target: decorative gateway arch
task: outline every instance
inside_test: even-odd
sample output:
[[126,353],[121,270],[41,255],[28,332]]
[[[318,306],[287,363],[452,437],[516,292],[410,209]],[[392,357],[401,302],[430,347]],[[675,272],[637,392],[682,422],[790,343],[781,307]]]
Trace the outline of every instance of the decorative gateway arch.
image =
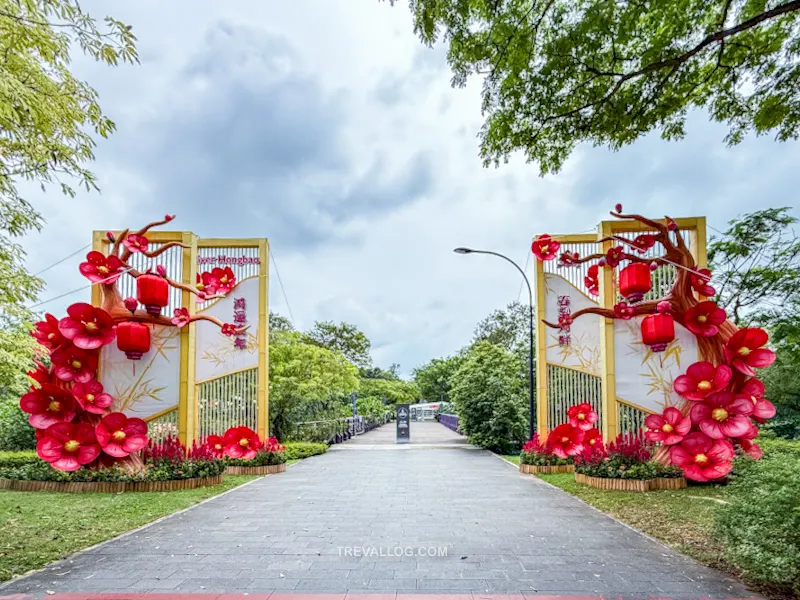
[[[662,347],[644,344],[641,324],[649,314],[657,314],[656,303],[667,296],[679,311],[687,310],[681,297],[692,303],[691,277],[707,266],[705,217],[670,219],[655,221],[636,215],[622,215],[619,205],[613,214],[618,220],[601,222],[597,232],[552,236],[549,251],[558,254],[558,260],[535,260],[537,360],[537,430],[543,439],[553,427],[568,421],[567,409],[578,402],[589,402],[599,414],[599,426],[605,440],[613,440],[620,432],[640,431],[648,414],[662,413],[667,406],[681,406],[686,403],[673,389],[674,379],[685,372],[688,366],[700,360],[709,360],[708,349],[698,347],[704,343],[676,320],[674,324],[674,337]],[[645,271],[652,284],[641,299],[630,295],[631,281],[621,282],[623,267],[616,264],[630,260],[629,264]],[[620,282],[627,289],[628,303],[620,288]],[[615,257],[613,253],[621,251],[625,256]]]
[[[203,239],[188,231],[150,231],[173,220],[170,215],[135,232],[93,232],[93,250],[106,255],[117,254],[126,268],[117,280],[92,286],[92,304],[106,309],[117,323],[117,342],[102,347],[97,378],[115,400],[113,410],[148,421],[149,435],[155,440],[176,434],[185,445],[222,432],[232,426],[245,425],[255,430],[262,439],[268,438],[268,283],[269,245],[267,239]],[[136,331],[129,335],[122,330],[127,322],[144,323],[149,329],[149,343],[137,349]],[[148,291],[140,277],[151,272],[156,287]],[[125,298],[138,299],[146,310],[136,310],[136,302],[128,300],[135,313],[126,308]],[[147,293],[153,295],[154,305],[148,307]]]

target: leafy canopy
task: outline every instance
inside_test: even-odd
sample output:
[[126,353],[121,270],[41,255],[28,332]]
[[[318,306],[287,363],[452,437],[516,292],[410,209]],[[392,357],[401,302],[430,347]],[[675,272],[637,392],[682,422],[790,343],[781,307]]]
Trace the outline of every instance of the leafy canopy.
[[421,399],[426,402],[445,401],[450,401],[451,381],[463,358],[458,355],[443,359],[434,359],[413,371],[414,380],[418,387]]
[[417,35],[429,46],[441,40],[448,44],[453,86],[464,86],[471,74],[483,77],[483,108],[486,118],[481,134],[481,154],[486,164],[507,160],[512,152],[520,150],[545,173],[557,172],[580,141],[617,149],[656,129],[664,139],[682,139],[688,108],[704,107],[713,120],[728,124],[727,143],[736,145],[748,133],[772,133],[781,141],[797,138],[800,119],[800,33],[798,26],[799,0],[676,0],[656,2],[637,0],[409,0]]
[[368,368],[371,364],[370,350],[371,343],[367,336],[354,325],[344,322],[337,324],[332,321],[315,322],[314,326],[306,335],[309,342],[328,349],[339,352],[355,365],[361,368]]

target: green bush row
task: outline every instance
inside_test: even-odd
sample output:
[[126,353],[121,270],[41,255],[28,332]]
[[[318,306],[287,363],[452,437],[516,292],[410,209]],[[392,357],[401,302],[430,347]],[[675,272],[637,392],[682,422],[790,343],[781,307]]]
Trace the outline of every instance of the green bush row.
[[39,460],[13,466],[0,466],[0,478],[19,480],[67,482],[100,482],[161,481],[187,479],[216,476],[223,472],[226,466],[226,462],[221,460],[205,461],[188,460],[173,464],[164,462],[149,466],[146,470],[131,473],[119,467],[113,467],[102,469],[88,469],[82,468],[73,472],[65,472],[54,469],[48,463]]
[[643,480],[658,478],[677,478],[683,475],[682,470],[672,465],[666,465],[652,461],[629,465],[613,457],[598,463],[576,463],[575,472],[592,477]]
[[259,452],[255,458],[247,460],[243,459],[236,459],[226,458],[225,460],[226,464],[233,466],[252,467],[273,465],[282,464],[287,461],[286,452]]
[[307,458],[315,455],[324,454],[329,449],[326,443],[302,442],[287,442],[286,445],[285,455],[287,460],[297,460]]
[[41,460],[35,451],[31,450],[25,450],[21,451],[0,451],[0,468],[11,467],[16,467],[27,464],[37,462]]

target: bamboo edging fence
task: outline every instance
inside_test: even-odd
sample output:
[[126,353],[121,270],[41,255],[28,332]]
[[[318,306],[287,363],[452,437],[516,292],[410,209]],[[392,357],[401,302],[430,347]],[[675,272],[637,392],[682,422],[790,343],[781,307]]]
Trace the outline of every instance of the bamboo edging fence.
[[520,472],[528,474],[543,474],[566,473],[570,473],[574,472],[574,465],[570,464],[566,465],[536,465],[520,464]]
[[225,471],[225,474],[232,475],[265,475],[285,472],[286,468],[286,463],[283,463],[275,465],[268,465],[251,467],[241,466],[228,466]]
[[591,477],[580,473],[575,473],[575,482],[601,489],[608,490],[634,492],[644,492],[660,490],[673,490],[686,488],[687,484],[685,478],[681,477],[673,478],[658,478],[647,480]]
[[67,482],[16,480],[0,478],[0,490],[40,492],[78,493],[110,493],[133,492],[159,492],[176,491],[217,485],[222,482],[222,474],[210,477],[175,480],[145,482]]

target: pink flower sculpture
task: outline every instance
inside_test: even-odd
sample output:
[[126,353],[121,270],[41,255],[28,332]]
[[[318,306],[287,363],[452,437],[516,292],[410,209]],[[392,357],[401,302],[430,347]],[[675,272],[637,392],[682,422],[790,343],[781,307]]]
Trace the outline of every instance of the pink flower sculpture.
[[591,265],[588,270],[586,278],[584,276],[584,285],[587,287],[590,294],[595,296],[599,295],[599,281],[598,279],[599,269],[598,265]]
[[113,412],[102,418],[95,428],[95,433],[98,441],[104,452],[109,455],[118,458],[126,457],[130,454],[139,451],[147,445],[149,440],[147,436],[147,424],[140,418],[129,418],[121,412]]
[[85,383],[76,383],[72,390],[73,395],[83,410],[89,413],[101,415],[113,404],[113,397],[109,394],[104,392],[102,384],[93,379]]
[[174,316],[170,321],[179,328],[182,328],[190,323],[190,317],[188,309],[184,308],[176,308],[174,312]]
[[684,417],[679,409],[672,407],[667,407],[662,415],[652,414],[645,419],[645,424],[648,430],[645,434],[646,439],[653,442],[660,442],[666,445],[672,445],[680,443],[691,428],[691,421],[689,417]]
[[617,246],[609,249],[606,253],[605,259],[605,263],[608,267],[613,268],[617,267],[624,258],[624,250],[622,246]]
[[94,283],[102,282],[111,284],[117,281],[124,267],[120,259],[115,255],[106,256],[102,253],[98,251],[90,251],[86,257],[87,260],[79,265],[79,270],[81,274]]
[[224,455],[224,440],[222,436],[216,435],[209,435],[206,441],[206,444],[215,457],[220,458]]
[[58,423],[49,427],[37,444],[37,454],[54,468],[63,471],[69,472],[77,470],[97,459],[101,450],[96,438],[94,429],[89,423]]
[[145,236],[136,234],[128,234],[122,242],[125,247],[132,253],[143,253],[148,251],[149,243],[148,239]]
[[585,432],[593,428],[593,424],[598,420],[598,415],[589,403],[581,403],[577,405],[569,407],[568,412],[569,424]]
[[742,388],[739,393],[749,399],[753,404],[753,410],[751,417],[759,423],[776,415],[776,408],[771,402],[763,397],[765,392],[765,386],[760,380],[753,378],[747,381]]
[[670,458],[672,463],[683,469],[685,476],[690,479],[702,482],[715,480],[725,476],[732,468],[731,461],[734,455],[734,447],[726,440],[713,440],[701,432],[694,432],[687,435],[680,444],[670,447]]
[[46,429],[56,423],[71,421],[76,415],[76,402],[70,393],[57,385],[53,384],[44,384],[39,388],[33,388],[20,398],[20,409],[30,414],[28,421],[31,426],[37,429]]
[[640,254],[644,254],[651,248],[655,245],[656,239],[654,235],[648,234],[641,234],[634,239],[631,244]]
[[706,297],[713,297],[716,293],[716,289],[709,285],[712,273],[709,269],[698,269],[697,272],[691,275],[691,284],[693,289],[699,294]]
[[233,324],[225,323],[221,328],[222,334],[230,337],[236,335],[237,331],[237,326]]
[[767,367],[775,361],[776,356],[773,351],[762,347],[768,342],[768,334],[761,328],[744,328],[737,331],[728,341],[724,350],[726,359],[732,367],[747,376],[755,376],[754,369]]
[[712,301],[704,301],[687,310],[684,316],[684,323],[687,329],[696,335],[702,337],[711,337],[716,335],[719,331],[718,326],[726,320],[726,314],[724,310],[718,307],[716,303]]
[[613,309],[614,317],[619,319],[626,320],[630,320],[634,315],[634,307],[630,306],[626,302],[622,301],[614,305]]
[[214,293],[226,295],[236,286],[236,278],[231,268],[227,267],[223,268],[216,267],[211,271],[211,275],[210,279],[215,283],[215,291]]
[[555,258],[561,246],[560,242],[552,239],[549,234],[542,234],[533,241],[531,248],[534,255],[541,261],[548,261]]
[[110,343],[115,339],[116,333],[112,318],[106,311],[86,303],[76,303],[67,308],[68,316],[59,321],[59,330],[65,338],[71,340],[76,347],[85,350],[93,350]]
[[73,346],[66,346],[53,352],[51,359],[55,376],[61,381],[85,383],[94,377],[97,369],[98,361],[96,353],[80,349]]
[[50,350],[54,350],[65,343],[66,339],[59,330],[58,325],[58,319],[50,313],[45,313],[45,321],[40,321],[35,324],[31,334],[40,344]]
[[702,432],[710,438],[715,439],[722,439],[726,437],[738,438],[747,434],[751,429],[752,425],[749,418],[754,406],[748,398],[741,396],[736,396],[729,392],[717,392],[706,399],[693,405],[690,411],[690,416],[693,423],[697,424]]
[[711,394],[723,390],[728,384],[732,377],[732,370],[726,364],[715,367],[710,362],[703,361],[692,364],[688,368],[686,374],[678,376],[673,383],[674,390],[683,397],[689,400],[696,401],[703,400]]

